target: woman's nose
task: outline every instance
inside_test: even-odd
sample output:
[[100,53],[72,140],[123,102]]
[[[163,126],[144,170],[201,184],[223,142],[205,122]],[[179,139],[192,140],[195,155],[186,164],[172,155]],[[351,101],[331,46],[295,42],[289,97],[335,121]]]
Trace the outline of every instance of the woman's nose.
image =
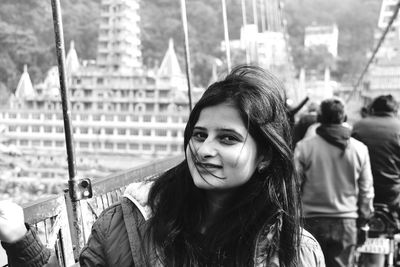
[[200,158],[204,159],[207,158],[214,157],[217,153],[216,149],[215,144],[213,141],[206,139],[205,141],[198,146],[197,153],[198,154]]

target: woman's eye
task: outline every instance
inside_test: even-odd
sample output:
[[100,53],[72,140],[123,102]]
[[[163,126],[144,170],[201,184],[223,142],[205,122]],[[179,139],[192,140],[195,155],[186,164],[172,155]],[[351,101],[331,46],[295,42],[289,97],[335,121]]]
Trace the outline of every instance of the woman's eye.
[[207,138],[207,134],[202,132],[193,132],[192,137],[194,140],[199,141],[203,141]]
[[238,142],[239,142],[238,138],[234,137],[236,136],[227,135],[225,136],[221,136],[220,139],[222,143],[227,144],[234,144]]

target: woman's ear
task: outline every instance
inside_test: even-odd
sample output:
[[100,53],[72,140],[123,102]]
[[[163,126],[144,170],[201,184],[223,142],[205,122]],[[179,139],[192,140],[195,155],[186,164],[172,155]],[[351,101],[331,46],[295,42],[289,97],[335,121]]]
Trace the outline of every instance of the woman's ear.
[[269,166],[272,159],[272,149],[268,149],[268,151],[262,155],[260,161],[257,166],[257,171],[260,173],[264,172],[268,167]]

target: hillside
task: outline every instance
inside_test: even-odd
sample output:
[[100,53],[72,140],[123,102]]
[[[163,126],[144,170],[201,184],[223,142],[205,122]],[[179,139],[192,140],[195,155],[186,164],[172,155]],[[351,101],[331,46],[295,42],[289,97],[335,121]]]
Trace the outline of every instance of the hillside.
[[[339,79],[357,74],[366,60],[366,54],[373,46],[373,31],[377,21],[380,4],[380,0],[343,0],[337,1],[315,0],[285,0],[285,7],[294,60],[297,67],[305,65],[320,68],[329,63],[334,69],[334,74]],[[32,0],[1,0],[0,8],[0,103],[6,99],[8,94],[14,91],[24,64],[28,64],[31,77],[34,83],[42,80],[49,66],[56,64],[54,37],[50,1]],[[204,85],[208,82],[211,71],[211,63],[215,57],[223,58],[223,54],[219,50],[220,42],[223,38],[222,18],[219,0],[200,1],[196,0],[187,0],[187,7],[192,68],[196,85]],[[174,37],[177,53],[184,68],[184,60],[183,39],[179,1],[161,0],[141,1],[142,52],[144,65],[152,66],[159,64],[166,49],[169,37]],[[80,58],[93,59],[96,54],[96,43],[99,14],[100,0],[62,0],[61,4],[63,13],[64,35],[67,48],[70,40],[74,40]],[[337,23],[340,31],[339,48],[340,60],[333,62],[325,59],[325,55],[309,55],[302,48],[304,27],[314,22],[324,24]],[[240,25],[242,21],[240,0],[227,0],[230,38],[234,39],[239,37]],[[248,13],[247,20],[251,21],[251,1],[247,0]]]

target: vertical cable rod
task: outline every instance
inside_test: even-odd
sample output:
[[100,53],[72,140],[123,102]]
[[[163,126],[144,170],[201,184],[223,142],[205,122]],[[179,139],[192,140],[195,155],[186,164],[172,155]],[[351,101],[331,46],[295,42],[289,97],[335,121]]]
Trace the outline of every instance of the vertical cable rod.
[[188,93],[189,109],[191,112],[192,108],[191,89],[191,76],[190,65],[191,67],[190,58],[189,41],[188,32],[187,19],[186,6],[186,2],[185,0],[181,0],[180,2],[181,6],[181,16],[184,35],[184,40],[186,68],[187,83],[188,87]]
[[231,68],[231,63],[230,48],[230,44],[228,26],[227,17],[226,2],[225,0],[221,0],[222,4],[223,21],[224,29],[225,47],[226,52],[227,64],[228,72],[230,72]]
[[247,37],[245,33],[245,31],[247,23],[247,14],[245,0],[241,0],[242,17],[243,23],[243,37],[242,37],[245,44],[246,63],[246,64],[250,64],[250,57],[248,49],[247,41]]

